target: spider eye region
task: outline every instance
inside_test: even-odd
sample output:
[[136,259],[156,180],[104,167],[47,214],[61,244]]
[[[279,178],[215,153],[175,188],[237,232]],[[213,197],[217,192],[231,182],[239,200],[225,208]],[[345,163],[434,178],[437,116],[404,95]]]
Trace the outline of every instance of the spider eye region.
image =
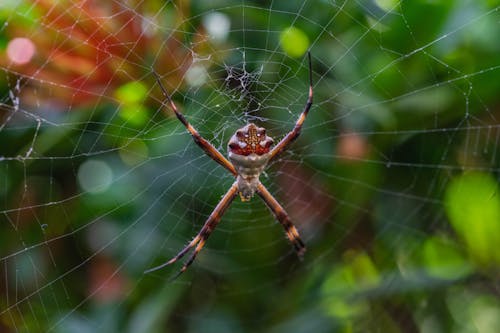
[[274,142],[272,138],[266,135],[266,130],[261,127],[257,127],[254,123],[250,123],[245,126],[237,130],[235,134],[231,138],[228,145],[229,151],[235,154],[247,156],[251,154],[263,155],[269,152],[271,147]]

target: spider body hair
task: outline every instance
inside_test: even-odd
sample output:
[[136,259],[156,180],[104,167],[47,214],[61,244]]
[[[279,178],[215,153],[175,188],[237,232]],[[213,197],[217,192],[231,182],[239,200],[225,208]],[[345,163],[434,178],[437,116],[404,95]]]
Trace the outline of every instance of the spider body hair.
[[245,126],[237,130],[228,143],[229,159],[233,164],[237,171],[238,175],[236,180],[238,188],[238,192],[242,201],[249,201],[254,195],[260,182],[259,179],[260,174],[262,173],[271,157],[270,150],[274,140],[270,137],[266,135],[266,130],[261,127],[257,127],[254,123],[250,123]]

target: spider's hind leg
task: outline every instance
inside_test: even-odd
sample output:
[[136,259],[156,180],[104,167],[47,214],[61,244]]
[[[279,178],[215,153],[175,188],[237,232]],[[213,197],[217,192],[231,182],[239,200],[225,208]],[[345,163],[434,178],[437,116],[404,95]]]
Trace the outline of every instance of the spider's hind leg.
[[179,252],[176,256],[172,258],[168,261],[160,265],[144,271],[144,273],[149,273],[160,269],[164,267],[172,264],[176,262],[188,253],[200,240],[200,234],[198,234],[192,241]]
[[221,218],[236,196],[237,194],[237,183],[235,182],[223,197],[209,217],[200,231],[195,238],[174,257],[168,261],[160,265],[145,271],[146,274],[157,270],[176,262],[184,256],[195,246],[196,247],[193,253],[183,266],[178,274],[174,278],[183,273],[192,263],[203,247],[206,241],[219,222]]
[[302,259],[306,249],[305,245],[301,239],[299,234],[296,228],[291,221],[288,215],[284,209],[263,185],[259,184],[257,191],[259,195],[264,201],[275,217],[283,227],[285,229],[285,233],[290,242],[292,243],[299,259]]

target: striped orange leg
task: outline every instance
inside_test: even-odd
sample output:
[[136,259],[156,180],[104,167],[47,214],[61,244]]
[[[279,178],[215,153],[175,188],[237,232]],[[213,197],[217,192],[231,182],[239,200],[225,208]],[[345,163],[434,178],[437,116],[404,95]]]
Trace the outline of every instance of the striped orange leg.
[[311,57],[308,51],[309,73],[309,94],[307,102],[294,127],[292,131],[291,131],[271,150],[270,155],[270,160],[271,160],[285,150],[289,144],[293,142],[299,135],[301,131],[302,125],[305,120],[312,105],[313,101],[313,91],[312,72]]
[[284,209],[263,185],[259,183],[257,190],[258,195],[262,198],[275,217],[283,227],[285,231],[287,237],[293,245],[296,253],[301,260],[306,250],[306,248],[297,230],[291,221],[288,215]]
[[174,257],[168,261],[160,265],[145,271],[144,273],[149,273],[160,269],[176,262],[189,252],[195,246],[195,250],[185,263],[178,274],[173,278],[175,278],[184,272],[192,263],[203,247],[206,241],[219,222],[221,218],[236,196],[238,191],[237,185],[236,181],[223,197],[209,217],[200,231],[195,238]]
[[192,136],[196,144],[204,150],[206,154],[218,163],[225,167],[228,170],[235,176],[237,175],[235,168],[230,161],[229,161],[211,144],[201,136],[198,132],[187,120],[184,116],[177,108],[175,104],[172,100],[166,89],[163,85],[161,81],[161,77],[154,71],[153,71],[160,88],[164,96],[168,101],[171,108],[181,123],[185,126]]

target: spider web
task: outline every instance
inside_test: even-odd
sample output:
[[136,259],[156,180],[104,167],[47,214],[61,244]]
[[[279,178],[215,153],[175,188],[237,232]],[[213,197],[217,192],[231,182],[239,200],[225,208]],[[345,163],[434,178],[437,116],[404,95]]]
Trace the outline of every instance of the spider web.
[[[498,200],[499,150],[499,4],[495,1],[289,1],[285,2],[217,1],[66,1],[3,1],[0,5],[0,141],[0,332],[71,332],[256,331],[368,331],[377,327],[383,331],[466,332],[494,332],[500,321],[498,289],[500,206]],[[261,181],[287,210],[309,250],[301,263],[263,202],[257,197],[247,203],[236,199],[189,270],[175,281],[168,280],[181,266],[172,266],[146,275],[142,272],[169,259],[193,238],[232,182],[234,177],[202,152],[164,102],[151,71],[155,70],[190,123],[224,155],[230,135],[250,121],[264,127],[275,141],[292,129],[306,102],[309,88],[306,50],[312,54],[314,103],[300,136],[261,176]]]

